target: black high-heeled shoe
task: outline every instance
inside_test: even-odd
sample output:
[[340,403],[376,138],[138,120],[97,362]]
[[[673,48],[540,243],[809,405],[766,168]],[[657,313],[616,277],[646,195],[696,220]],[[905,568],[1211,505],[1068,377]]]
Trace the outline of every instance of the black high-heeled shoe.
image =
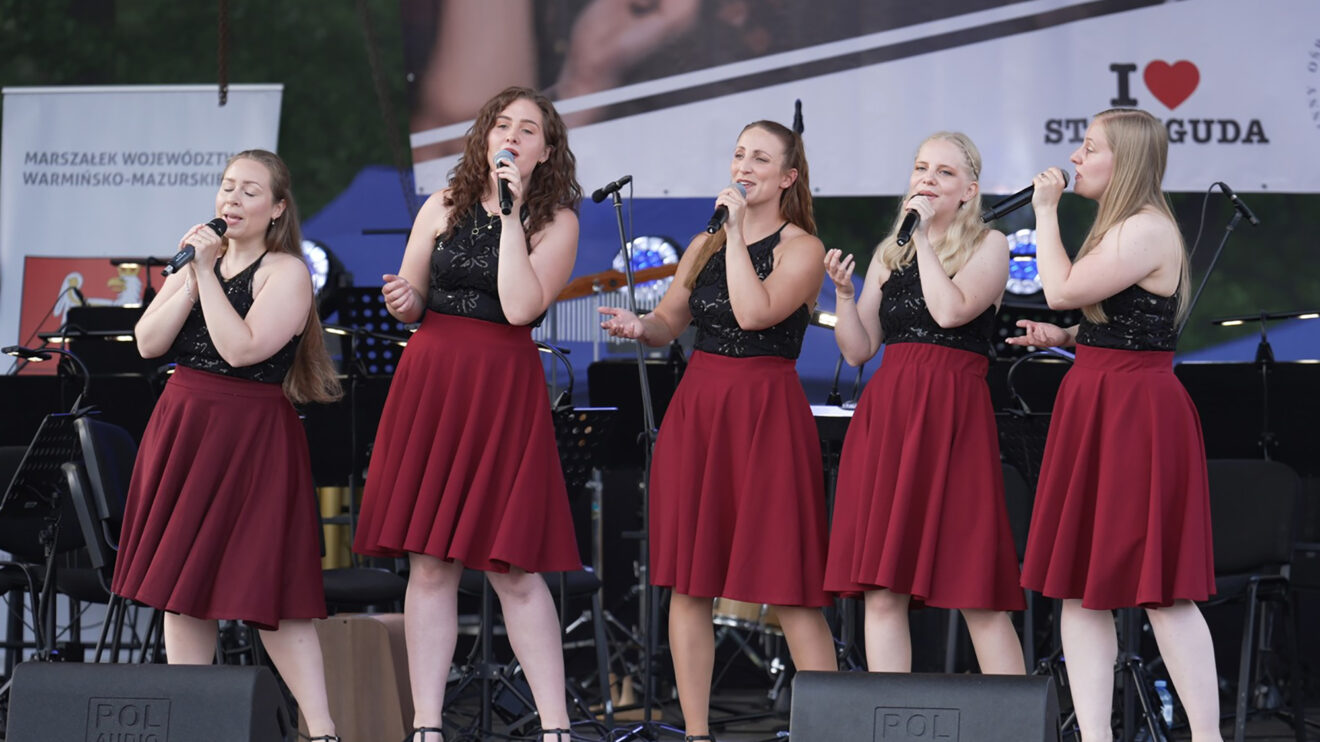
[[571,738],[572,730],[567,728],[549,729],[543,728],[540,735],[544,738],[545,735],[551,734],[555,735],[556,742],[562,742],[566,738],[571,742]]
[[716,742],[716,738],[710,734],[706,734],[704,735],[686,735],[684,738],[684,742],[696,742],[705,741]]
[[402,742],[429,742],[428,735],[432,734],[439,735],[440,739],[443,740],[443,729],[434,727],[417,727],[412,730],[407,738]]
[[308,742],[342,742],[341,737],[337,735],[319,735],[321,736],[309,737],[306,738]]

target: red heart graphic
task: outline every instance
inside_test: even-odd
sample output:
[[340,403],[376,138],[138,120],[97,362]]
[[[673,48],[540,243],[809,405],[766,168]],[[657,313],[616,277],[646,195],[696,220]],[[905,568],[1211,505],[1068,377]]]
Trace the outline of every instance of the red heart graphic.
[[1161,60],[1154,60],[1147,65],[1143,74],[1146,85],[1153,95],[1171,110],[1176,108],[1194,92],[1199,83],[1199,70],[1191,61],[1181,60],[1171,65]]

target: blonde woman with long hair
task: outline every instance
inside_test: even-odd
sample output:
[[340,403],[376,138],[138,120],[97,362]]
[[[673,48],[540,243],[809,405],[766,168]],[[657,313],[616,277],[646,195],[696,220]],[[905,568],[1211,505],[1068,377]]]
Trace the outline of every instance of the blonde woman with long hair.
[[[831,249],[824,259],[838,298],[835,339],[850,365],[865,363],[885,345],[881,366],[866,387],[848,431],[841,456],[825,585],[833,593],[864,596],[866,656],[870,671],[910,672],[912,666],[908,607],[924,605],[962,610],[983,673],[1024,674],[1024,655],[1007,611],[1025,608],[1007,515],[997,437],[986,378],[997,309],[1008,275],[1008,250],[1005,235],[980,224],[980,154],[966,134],[942,131],[927,138],[918,149],[894,227],[873,256],[859,297],[854,297],[853,258]],[[908,211],[921,217],[909,243],[899,245],[898,230]]]
[[1097,114],[1073,156],[1075,192],[1100,203],[1096,219],[1075,260],[1068,259],[1060,235],[1056,208],[1064,188],[1063,174],[1054,168],[1034,178],[1038,265],[1045,296],[1053,309],[1082,308],[1085,320],[1070,329],[1023,320],[1026,334],[1009,340],[1016,345],[1050,346],[1077,345],[1076,359],[1059,389],[1041,471],[1023,571],[1023,586],[1063,600],[1062,637],[1072,694],[1083,742],[1111,741],[1111,712],[1116,641],[1112,609],[1144,606],[1164,660],[1186,710],[1194,741],[1220,740],[1217,676],[1209,630],[1195,603],[1215,592],[1205,451],[1196,410],[1171,368],[1180,316],[1187,311],[1188,260],[1179,231],[1161,188],[1169,148],[1162,123],[1144,111],[1116,108]]

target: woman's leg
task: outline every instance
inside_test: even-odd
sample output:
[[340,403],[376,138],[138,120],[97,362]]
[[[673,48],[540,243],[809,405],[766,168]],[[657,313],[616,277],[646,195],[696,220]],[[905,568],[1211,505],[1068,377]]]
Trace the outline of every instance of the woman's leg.
[[218,630],[218,621],[211,619],[201,619],[189,616],[167,612],[164,616],[164,635],[168,664],[193,665],[208,665],[214,663]]
[[335,726],[329,710],[322,653],[316,630],[310,620],[284,620],[276,631],[263,630],[261,634],[263,645],[295,700],[307,723],[309,736],[335,735]]
[[775,606],[796,669],[814,671],[838,671],[838,666],[833,637],[820,609],[800,606]]
[[409,674],[415,710],[413,722],[414,727],[440,728],[442,724],[444,695],[457,638],[457,591],[463,565],[423,554],[411,553],[410,558],[410,572],[405,599],[405,633]]
[[[534,698],[543,729],[567,729],[570,725],[567,709],[561,629],[553,599],[542,575],[512,568],[508,573],[487,572],[487,576],[499,599],[510,644],[523,669]],[[558,736],[550,736],[552,742],[558,742]]]
[[1009,612],[979,609],[962,609],[961,613],[966,621],[982,674],[1025,674],[1025,662],[1021,644],[1012,623]]
[[864,628],[868,671],[875,672],[910,672],[912,655],[908,613],[910,596],[883,589],[867,590],[864,596],[865,611]]
[[1221,742],[1218,678],[1212,641],[1208,627],[1198,607],[1192,601],[1177,601],[1172,606],[1146,610],[1164,662],[1187,715],[1194,742]]
[[1063,603],[1061,626],[1062,643],[1066,661],[1067,674],[1083,742],[1112,742],[1113,736],[1111,724],[1114,666],[1117,656],[1117,639],[1112,612],[1087,609],[1083,607],[1080,599],[1065,599]]
[[690,735],[709,735],[709,702],[714,662],[713,599],[686,595],[674,592],[671,597],[669,616],[669,630],[670,646],[680,704],[683,714],[686,733]]

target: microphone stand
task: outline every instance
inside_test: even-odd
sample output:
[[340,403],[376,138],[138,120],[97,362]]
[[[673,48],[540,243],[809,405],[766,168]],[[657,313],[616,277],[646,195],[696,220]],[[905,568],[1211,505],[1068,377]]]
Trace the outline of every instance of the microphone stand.
[[844,360],[844,356],[841,352],[836,361],[831,387],[826,399],[826,405],[841,406],[842,400],[839,389],[839,383],[841,371]]
[[[1176,330],[1179,337],[1198,301],[1199,297],[1215,267],[1222,251],[1229,237],[1241,220],[1245,216],[1253,226],[1258,226],[1260,221],[1226,184],[1221,181],[1217,181],[1210,186],[1212,190],[1216,185],[1220,186],[1221,190],[1231,201],[1234,208],[1234,215],[1226,227],[1225,232],[1197,289],[1191,300],[1186,314]],[[1188,258],[1189,262],[1195,253],[1196,245],[1193,245],[1191,253]],[[1202,219],[1204,225],[1204,205],[1203,203]],[[1197,241],[1200,236],[1198,231]],[[1209,191],[1206,196],[1208,200]]]
[[1255,363],[1259,367],[1262,386],[1262,430],[1259,442],[1263,458],[1271,461],[1271,448],[1277,444],[1277,439],[1271,428],[1269,410],[1269,379],[1275,360],[1272,348],[1269,343],[1266,330],[1267,314],[1262,312],[1260,318],[1260,335],[1255,358]]
[[1242,214],[1235,210],[1232,218],[1225,228],[1224,234],[1212,257],[1211,261],[1198,286],[1189,304],[1187,312],[1178,326],[1176,335],[1180,336],[1196,305],[1208,279],[1212,274],[1222,251],[1229,237],[1236,228],[1242,218]]
[[[1262,312],[1259,320],[1261,338],[1258,345],[1255,361],[1260,370],[1262,386],[1262,431],[1258,442],[1264,459],[1271,460],[1270,450],[1276,443],[1274,433],[1270,430],[1269,415],[1269,378],[1274,360],[1273,353],[1266,336],[1266,324],[1267,314]],[[1234,212],[1203,276],[1190,302],[1187,312],[1177,328],[1177,336],[1180,336],[1190,317],[1209,278],[1212,274],[1228,239],[1242,219],[1246,208],[1236,197],[1230,197],[1234,206]],[[1258,220],[1251,217],[1250,221],[1253,225],[1258,224]],[[1222,182],[1216,184],[1226,188]]]
[[[642,401],[644,453],[641,487],[642,527],[640,534],[639,575],[643,585],[639,600],[639,616],[644,643],[642,665],[643,718],[641,723],[616,740],[618,742],[635,739],[657,740],[658,728],[681,735],[677,730],[672,730],[653,721],[655,673],[654,658],[658,651],[656,632],[659,621],[658,591],[650,584],[649,563],[649,479],[656,436],[656,426],[647,370],[641,341],[634,341]],[[620,188],[611,193],[623,256],[629,310],[636,316],[637,310],[631,246],[625,233]]]

